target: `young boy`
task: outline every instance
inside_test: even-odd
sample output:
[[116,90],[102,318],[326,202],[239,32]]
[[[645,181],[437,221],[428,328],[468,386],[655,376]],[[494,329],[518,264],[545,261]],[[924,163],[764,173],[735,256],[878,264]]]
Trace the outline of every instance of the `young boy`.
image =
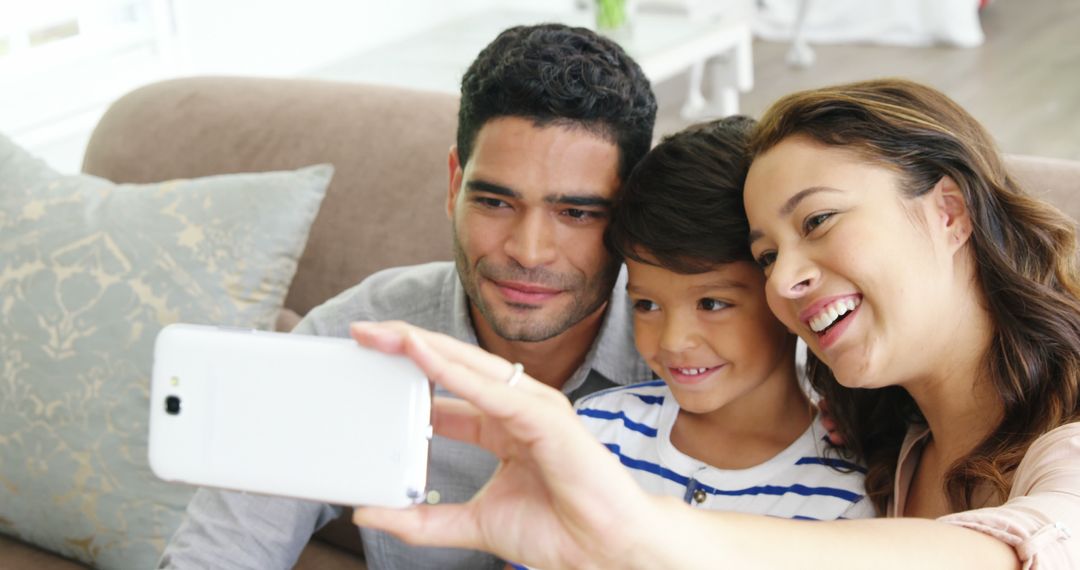
[[642,160],[629,178],[621,194],[608,235],[609,245],[625,257],[629,273],[627,292],[633,306],[635,341],[638,351],[662,381],[610,389],[579,400],[576,409],[588,427],[632,472],[647,492],[679,496],[692,506],[801,519],[826,520],[875,516],[870,502],[864,499],[863,469],[847,461],[823,439],[827,435],[797,377],[795,358],[796,338],[772,315],[766,303],[763,273],[751,258],[742,200],[742,187],[749,164],[745,144],[754,120],[735,117],[696,125],[665,139]]

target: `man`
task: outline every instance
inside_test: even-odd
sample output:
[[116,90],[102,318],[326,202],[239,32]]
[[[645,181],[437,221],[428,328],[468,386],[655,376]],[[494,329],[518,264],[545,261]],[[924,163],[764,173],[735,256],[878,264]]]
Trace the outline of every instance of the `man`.
[[[521,362],[530,375],[563,391],[571,400],[613,385],[649,380],[653,376],[635,352],[619,262],[603,245],[612,200],[634,165],[649,150],[656,109],[655,97],[639,67],[614,43],[586,30],[548,24],[508,29],[482,51],[463,77],[456,146],[450,150],[447,211],[453,225],[455,262],[383,270],[312,311],[296,329],[298,333],[349,337],[348,323],[359,320],[402,320],[473,343],[514,362]],[[336,507],[301,501],[202,489],[191,499],[186,518],[162,556],[161,567],[291,568],[313,532],[341,513]],[[431,447],[429,486],[446,502],[466,502],[489,479],[497,461],[480,449],[437,437]],[[360,530],[367,559],[371,568],[501,568],[503,563],[488,555],[472,551],[412,548],[382,533]]]

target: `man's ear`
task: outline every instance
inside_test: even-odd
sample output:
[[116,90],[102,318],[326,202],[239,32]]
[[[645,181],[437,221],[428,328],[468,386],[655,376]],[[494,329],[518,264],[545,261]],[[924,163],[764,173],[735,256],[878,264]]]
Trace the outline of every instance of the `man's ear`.
[[950,250],[955,251],[961,248],[970,238],[972,231],[972,224],[970,214],[962,191],[953,179],[947,175],[942,177],[931,191],[933,197],[932,202],[934,207],[935,221],[938,230],[944,233]]
[[449,180],[446,208],[447,214],[449,219],[453,220],[455,205],[458,193],[460,192],[463,179],[463,165],[460,164],[458,152],[456,145],[451,145],[449,152],[448,160]]

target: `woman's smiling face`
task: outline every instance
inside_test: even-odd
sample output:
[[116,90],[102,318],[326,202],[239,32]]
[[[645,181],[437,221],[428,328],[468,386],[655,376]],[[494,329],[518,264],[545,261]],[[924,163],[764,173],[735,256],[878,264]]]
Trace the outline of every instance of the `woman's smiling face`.
[[905,198],[900,191],[901,178],[894,169],[872,162],[845,148],[826,146],[796,134],[755,158],[746,181],[745,204],[750,224],[752,253],[767,273],[766,294],[770,308],[785,325],[798,334],[846,387],[877,387],[902,383],[941,367],[940,358],[948,354],[950,306],[949,280],[954,274],[951,251],[935,202],[938,188],[917,198]]

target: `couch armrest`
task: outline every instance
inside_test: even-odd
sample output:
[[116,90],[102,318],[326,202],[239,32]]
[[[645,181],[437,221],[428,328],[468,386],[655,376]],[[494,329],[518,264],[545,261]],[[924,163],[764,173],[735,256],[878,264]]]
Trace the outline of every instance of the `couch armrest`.
[[0,569],[13,569],[32,568],[36,570],[84,570],[88,567],[81,564],[23,543],[15,539],[4,535],[0,535]]

